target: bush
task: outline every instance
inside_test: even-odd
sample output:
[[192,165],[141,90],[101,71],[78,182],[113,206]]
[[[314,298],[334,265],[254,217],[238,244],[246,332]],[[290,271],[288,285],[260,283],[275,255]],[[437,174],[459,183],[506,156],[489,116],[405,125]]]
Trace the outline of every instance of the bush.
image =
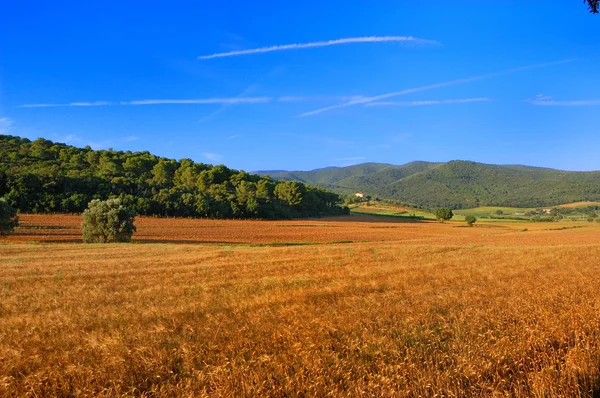
[[132,210],[122,205],[120,200],[116,199],[110,199],[105,201],[93,200],[88,204],[88,208],[83,212],[83,242],[89,243],[129,242],[133,234],[136,230],[134,223],[135,212]]
[[15,209],[14,209],[7,203],[5,199],[0,198],[0,236],[4,236],[10,234],[18,224],[18,217]]
[[438,220],[442,222],[449,220],[453,217],[454,214],[450,208],[438,208],[434,210],[434,214],[437,220]]
[[477,220],[478,219],[474,216],[469,214],[470,215],[465,216],[465,220],[467,224],[471,227],[473,226],[473,225]]

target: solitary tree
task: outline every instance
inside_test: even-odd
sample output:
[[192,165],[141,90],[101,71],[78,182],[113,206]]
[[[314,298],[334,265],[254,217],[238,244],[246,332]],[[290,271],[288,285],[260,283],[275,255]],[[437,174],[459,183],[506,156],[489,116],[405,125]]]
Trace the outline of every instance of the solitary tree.
[[15,209],[14,209],[7,203],[5,199],[0,198],[0,236],[5,236],[12,232],[14,228],[18,226],[18,217]]
[[83,242],[89,243],[129,242],[136,229],[133,222],[135,215],[134,211],[122,205],[120,199],[110,199],[105,201],[96,200],[92,200],[83,214]]
[[449,208],[438,208],[434,210],[434,214],[435,216],[438,221],[443,222],[451,219],[454,215],[451,209]]
[[473,225],[477,220],[478,219],[474,216],[469,214],[465,218],[466,223],[471,227],[473,226]]

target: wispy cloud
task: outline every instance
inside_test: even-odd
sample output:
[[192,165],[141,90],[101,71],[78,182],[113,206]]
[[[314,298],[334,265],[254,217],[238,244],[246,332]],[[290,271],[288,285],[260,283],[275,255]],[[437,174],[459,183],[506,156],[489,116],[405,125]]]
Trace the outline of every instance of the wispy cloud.
[[423,106],[430,105],[453,104],[465,103],[480,102],[484,102],[491,101],[491,99],[486,97],[480,98],[455,99],[443,100],[430,100],[410,101],[388,102],[373,102],[365,104],[365,106],[373,107],[374,106]]
[[106,106],[115,105],[115,103],[106,101],[97,101],[93,102],[74,102],[63,104],[49,104],[45,103],[39,104],[31,104],[21,105],[17,107],[24,108],[30,108],[53,107],[89,107]]
[[[220,107],[206,116],[200,119],[200,124],[208,120],[224,111],[229,107],[233,105],[247,103],[247,102],[233,101],[222,103]],[[253,83],[246,88],[239,94],[233,100],[239,100],[247,98],[249,97],[244,97],[259,87],[259,83]],[[269,102],[273,99],[269,97],[259,97],[267,100],[263,102]],[[248,102],[250,103],[254,103],[256,102]]]
[[73,102],[61,104],[42,103],[19,105],[19,108],[71,107],[90,107],[113,106],[129,106],[152,105],[204,105],[219,104],[223,106],[204,118],[203,120],[211,117],[232,105],[247,104],[259,104],[273,102],[302,102],[337,101],[356,101],[366,97],[360,95],[348,96],[287,96],[273,97],[265,96],[245,97],[248,93],[256,89],[257,84],[252,84],[236,97],[205,98],[197,99],[148,99],[128,101],[113,102],[107,101],[83,102]]
[[211,153],[206,152],[202,154],[202,156],[211,161],[216,162],[220,161],[222,158],[221,154]]
[[0,119],[0,134],[2,134],[6,133],[8,129],[12,124],[12,120],[7,117],[3,117],[1,118]]
[[121,102],[122,105],[149,105],[172,104],[248,104],[269,102],[273,99],[270,97],[236,97],[232,98],[219,98],[197,99],[154,99],[140,100],[125,102]]
[[[128,143],[139,140],[141,137],[130,135],[132,136],[127,136],[116,139],[112,139],[101,141],[92,141],[87,143],[93,150],[107,149],[114,146],[119,146],[124,143]],[[81,142],[81,139],[75,136],[66,136],[69,137],[74,137],[73,140],[75,142]],[[65,143],[69,143],[66,140]]]
[[600,106],[600,100],[569,100],[565,101],[559,100],[555,100],[550,96],[539,94],[534,98],[525,100],[525,101],[537,106],[560,106],[567,107],[590,106]]
[[74,102],[62,104],[28,104],[17,106],[20,108],[32,108],[55,107],[93,107],[119,105],[155,105],[178,104],[246,104],[265,103],[274,100],[270,97],[235,97],[233,98],[216,98],[194,99],[149,99],[129,101],[113,102],[106,101],[86,102]]
[[244,135],[239,134],[237,135],[233,135],[226,138],[229,140],[233,140],[241,137]]
[[456,85],[463,84],[495,77],[514,73],[525,70],[545,67],[562,64],[573,60],[570,59],[560,61],[531,65],[509,69],[504,71],[496,72],[460,79],[439,83],[393,92],[371,97],[367,97],[332,106],[322,108],[298,115],[300,117],[310,116],[322,113],[328,111],[347,107],[360,104],[365,104],[378,101],[385,99],[438,88]]
[[410,36],[370,36],[366,37],[345,38],[333,40],[279,45],[244,50],[216,53],[208,55],[199,56],[198,59],[204,60],[208,59],[248,55],[252,54],[291,50],[331,46],[344,44],[361,43],[392,42],[397,42],[425,44],[438,44],[437,41],[421,39]]
[[81,140],[77,135],[73,134],[69,134],[65,136],[59,135],[55,135],[54,137],[56,142],[61,142],[66,144],[75,143],[81,142]]
[[278,97],[275,101],[282,102],[305,102],[328,101],[352,101],[361,99],[366,97],[358,94],[353,96],[286,96]]

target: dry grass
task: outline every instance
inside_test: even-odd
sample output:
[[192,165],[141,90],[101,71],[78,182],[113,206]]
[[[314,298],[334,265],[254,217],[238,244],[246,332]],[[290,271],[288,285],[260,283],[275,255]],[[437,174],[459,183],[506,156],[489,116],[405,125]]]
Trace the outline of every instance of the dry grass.
[[575,208],[591,206],[600,206],[600,202],[581,201],[583,202],[576,202],[557,206],[557,207],[562,208]]
[[[464,229],[453,223],[381,223],[346,221],[260,222],[139,219],[138,241],[240,242],[228,245],[155,243],[96,245],[33,242],[74,239],[67,228],[42,229],[43,225],[77,229],[77,218],[26,216],[20,233],[0,245],[0,396],[435,396],[600,396],[600,228],[594,225],[573,229],[544,231],[555,224],[497,224]],[[315,242],[320,244],[278,247],[248,244]],[[322,243],[349,240],[353,243]]]

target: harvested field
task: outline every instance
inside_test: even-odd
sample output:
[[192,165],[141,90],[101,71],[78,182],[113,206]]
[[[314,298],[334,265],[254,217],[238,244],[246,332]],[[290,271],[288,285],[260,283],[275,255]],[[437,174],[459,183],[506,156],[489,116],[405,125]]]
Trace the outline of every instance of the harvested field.
[[0,245],[0,396],[373,396],[599,396],[600,390],[600,229],[598,223],[497,223],[468,228],[460,224],[378,222],[359,216],[329,220],[289,221],[221,221],[138,218],[137,244],[81,245],[78,216],[22,215],[22,228]]
[[[442,224],[435,221],[407,221],[391,217],[360,215],[351,216],[312,220],[272,221],[212,220],[137,217],[135,222],[137,229],[132,241],[140,243],[237,244],[259,245],[372,242],[397,241],[409,244],[454,245],[484,244],[489,245],[554,245],[599,243],[600,224],[566,221],[562,223],[516,223],[506,222],[480,223],[469,229],[464,222],[450,222]],[[81,217],[76,215],[20,215],[21,226],[14,234],[2,240],[6,242],[82,243]]]

